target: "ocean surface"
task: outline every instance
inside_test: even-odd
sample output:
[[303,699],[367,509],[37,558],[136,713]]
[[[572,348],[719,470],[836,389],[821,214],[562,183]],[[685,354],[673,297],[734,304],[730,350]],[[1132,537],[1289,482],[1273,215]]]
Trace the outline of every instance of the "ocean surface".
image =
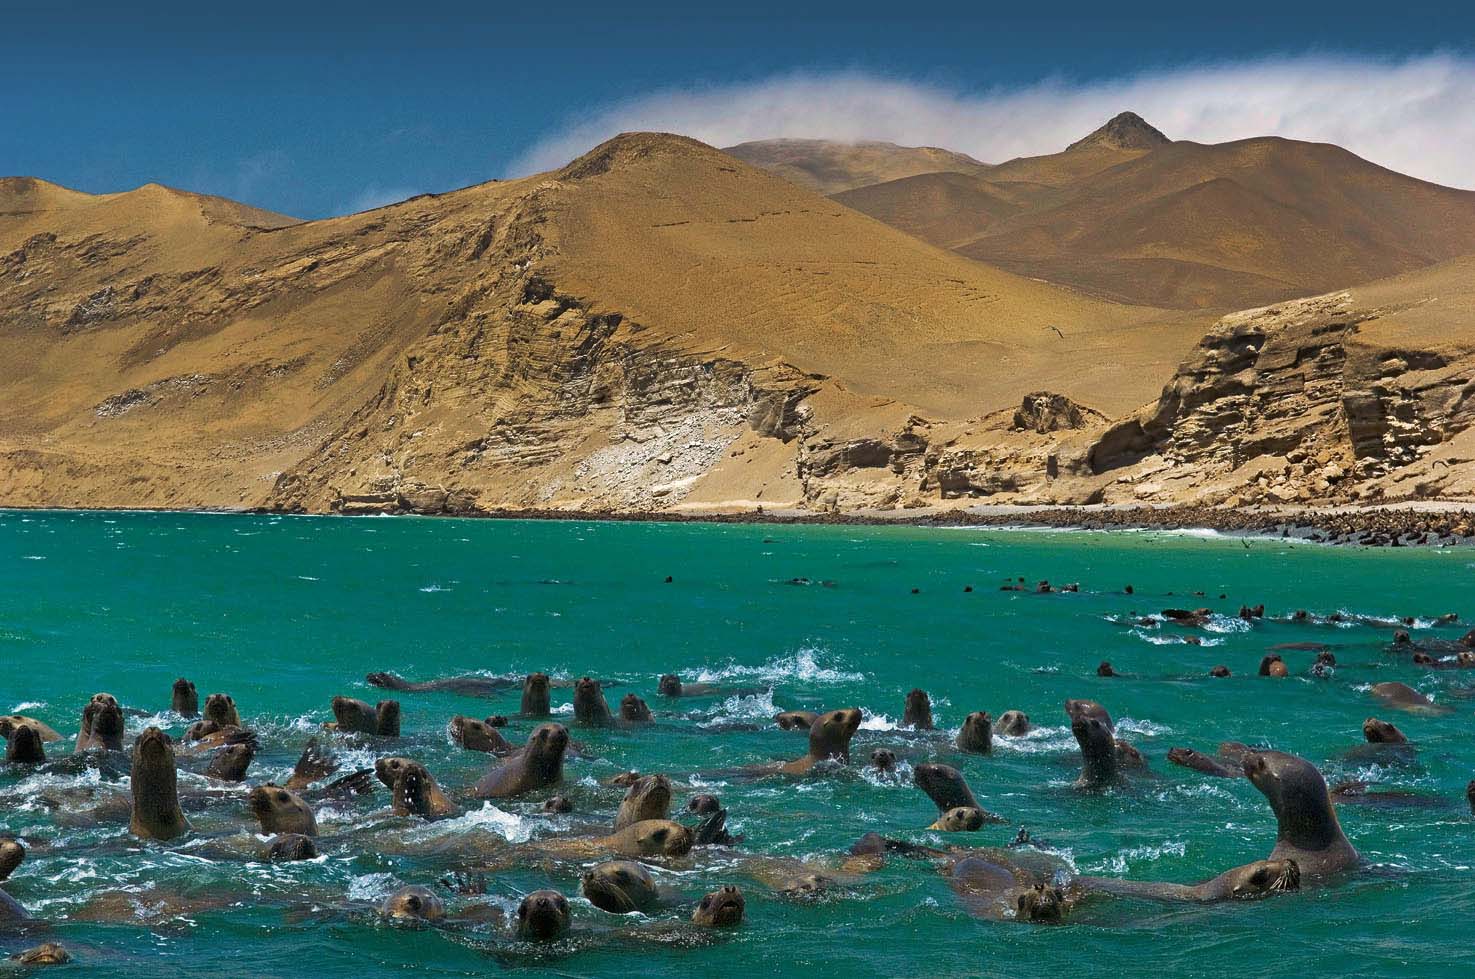
[[[1475,962],[1475,828],[1463,789],[1475,773],[1475,672],[1422,669],[1387,649],[1398,616],[1417,616],[1414,637],[1459,638],[1475,619],[1474,551],[1368,550],[1199,535],[379,518],[345,519],[179,514],[0,512],[0,712],[24,710],[72,737],[89,695],[104,690],[151,716],[129,716],[129,738],[149,722],[181,734],[186,724],[166,710],[175,677],[230,694],[263,743],[249,781],[283,780],[337,693],[378,701],[364,674],[385,669],[415,680],[462,673],[602,677],[611,706],[632,689],[650,702],[657,723],[632,731],[573,730],[591,757],[568,762],[565,788],[578,812],[554,819],[537,813],[545,793],[430,825],[392,817],[387,793],[319,809],[323,856],[300,864],[262,864],[240,787],[189,813],[196,832],[173,844],[138,843],[108,800],[127,796],[127,781],[98,771],[0,769],[0,834],[22,837],[31,854],[5,887],[90,969],[116,976],[368,976],[419,970],[431,975],[842,975],[846,976],[1136,974],[1468,975]],[[1212,751],[1225,739],[1296,752],[1320,766],[1329,780],[1368,779],[1427,796],[1424,806],[1340,808],[1344,829],[1369,865],[1352,878],[1261,901],[1185,907],[1116,899],[1090,903],[1060,927],[971,919],[931,863],[898,858],[811,904],[781,899],[763,881],[802,861],[831,866],[867,830],[934,845],[1003,846],[1022,827],[1076,872],[1195,883],[1271,851],[1276,821],[1248,781],[1211,779],[1164,760],[1175,744]],[[652,916],[608,916],[577,896],[582,861],[540,853],[537,841],[611,818],[623,791],[601,781],[628,769],[671,775],[677,811],[697,789],[720,794],[742,846],[651,866],[672,902]],[[334,748],[347,769],[391,753],[422,759],[449,791],[471,785],[488,761],[446,737],[449,716],[517,712],[518,690],[490,699],[406,692],[400,742],[337,738]],[[523,893],[553,886],[573,900],[573,934],[550,947],[522,944],[486,924],[410,929],[380,922],[374,902],[406,882],[439,888],[454,912],[476,902],[512,909]],[[802,756],[805,739],[770,724],[777,709],[851,707],[866,712],[849,768],[806,779],[701,776],[740,765]],[[1060,706],[1067,697],[1099,699],[1149,760],[1150,771],[1102,795],[1072,789],[1079,757]],[[925,831],[936,809],[910,781],[910,766],[932,757],[961,767],[980,800],[1009,823],[951,836]],[[1023,739],[997,738],[992,757],[960,755],[950,740],[967,711],[1023,709],[1039,727]],[[1418,743],[1412,764],[1382,766],[1347,758],[1372,715],[1392,720]],[[698,931],[685,923],[698,896],[726,882],[745,890],[748,919],[733,931]],[[1254,675],[1268,646],[1314,642],[1332,647],[1338,666],[1329,678],[1311,676],[1312,651],[1285,650],[1289,679]],[[1366,692],[1381,680],[1403,680],[1454,712],[1431,716],[1388,710]],[[656,696],[656,677],[665,672],[759,692],[673,701]],[[897,728],[906,691],[929,690],[940,731],[930,736]],[[1170,607],[1210,606],[1218,613],[1203,631],[1137,620]],[[867,774],[864,761],[881,745],[905,759],[899,777]],[[1373,624],[1295,624],[1294,610],[1384,618]],[[1002,581],[1080,583],[1075,594],[1001,592]],[[486,894],[467,898],[438,883],[451,874],[480,881]],[[1268,618],[1250,626],[1233,613],[1263,601]],[[514,717],[505,734],[520,743],[533,723]],[[184,795],[208,790],[202,776],[182,774]],[[555,715],[569,712],[570,690],[553,690]],[[1431,625],[1444,612],[1462,613],[1461,624]],[[1124,676],[1096,677],[1102,659]],[[1232,678],[1207,677],[1222,662]]]

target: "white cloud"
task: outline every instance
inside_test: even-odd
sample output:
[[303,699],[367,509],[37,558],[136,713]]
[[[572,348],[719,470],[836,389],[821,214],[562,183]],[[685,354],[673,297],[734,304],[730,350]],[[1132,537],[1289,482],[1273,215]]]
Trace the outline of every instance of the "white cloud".
[[859,72],[789,74],[750,84],[660,91],[599,110],[542,139],[512,166],[518,175],[557,167],[621,131],[654,130],[678,132],[717,146],[773,137],[820,137],[847,141],[878,139],[909,145],[939,145],[990,162],[1057,151],[1124,109],[1134,110],[1171,137],[1212,143],[1269,134],[1336,144],[1392,169],[1453,186],[1475,189],[1475,59],[1450,54],[1434,54],[1397,61],[1325,56],[1280,57],[1246,62],[1192,65],[1088,83],[1053,80],[1018,88],[975,93]]

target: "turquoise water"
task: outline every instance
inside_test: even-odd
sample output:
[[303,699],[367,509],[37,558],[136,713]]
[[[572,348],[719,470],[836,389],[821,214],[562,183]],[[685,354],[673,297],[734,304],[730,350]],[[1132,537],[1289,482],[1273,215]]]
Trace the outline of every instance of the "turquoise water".
[[[184,728],[166,711],[176,675],[232,695],[263,743],[250,780],[283,779],[335,693],[378,699],[363,674],[383,668],[417,679],[470,671],[599,676],[647,698],[661,723],[648,731],[574,731],[597,759],[569,762],[566,789],[584,816],[611,816],[621,793],[598,782],[628,768],[676,778],[678,809],[692,792],[690,774],[803,754],[804,738],[764,724],[777,708],[861,706],[867,714],[849,770],[810,780],[707,781],[746,838],[738,854],[696,855],[654,870],[678,903],[653,918],[608,916],[575,899],[573,937],[550,948],[528,948],[489,928],[409,929],[381,925],[369,909],[389,889],[487,865],[485,899],[512,907],[523,892],[551,885],[576,898],[580,862],[528,856],[521,845],[577,824],[534,815],[541,796],[425,828],[388,815],[386,794],[319,812],[324,856],[314,863],[269,866],[221,852],[255,845],[241,790],[191,814],[197,834],[173,845],[137,844],[119,821],[46,808],[37,796],[126,793],[98,776],[0,771],[0,832],[25,838],[32,853],[6,887],[88,965],[116,974],[359,976],[419,967],[430,974],[757,975],[844,970],[844,975],[1056,975],[1081,968],[1174,974],[1469,972],[1468,920],[1475,911],[1475,826],[1462,794],[1475,769],[1467,672],[1422,670],[1384,650],[1393,627],[1305,625],[1273,620],[1298,608],[1387,616],[1475,613],[1471,552],[1345,549],[1190,536],[950,530],[0,512],[0,712],[22,707],[71,737],[83,702],[98,689],[158,716],[129,718],[129,735],[149,722]],[[1344,807],[1342,824],[1372,868],[1350,880],[1256,903],[1181,908],[1121,900],[1092,904],[1062,928],[972,920],[930,864],[897,859],[816,904],[793,904],[768,891],[755,856],[829,861],[867,830],[934,843],[932,803],[908,781],[866,776],[861,765],[875,746],[893,747],[913,764],[933,756],[961,767],[983,803],[1011,821],[950,842],[999,846],[1023,826],[1081,872],[1191,882],[1269,853],[1276,831],[1269,807],[1246,780],[1211,780],[1164,761],[1178,743],[1209,751],[1227,738],[1294,751],[1321,765],[1330,780],[1364,776],[1439,797],[1436,806],[1393,810]],[[447,741],[448,717],[517,711],[516,691],[491,700],[406,692],[403,744],[341,743],[348,765],[396,752],[422,759],[449,790],[471,784],[487,761]],[[1073,791],[1077,754],[1059,705],[1068,696],[1101,700],[1150,761],[1151,774],[1100,796]],[[927,688],[940,727],[954,731],[967,711],[1022,709],[1042,728],[1026,739],[998,739],[993,757],[959,756],[945,741],[894,731],[906,690]],[[1393,720],[1420,745],[1416,765],[1381,769],[1342,758],[1373,714]],[[1132,626],[1133,615],[1202,604],[1226,612],[1261,601],[1272,618],[1249,629],[1224,616],[1191,647],[1174,627]],[[682,924],[699,894],[730,881],[746,891],[748,920],[731,933],[696,933]],[[1397,678],[1457,708],[1443,717],[1391,712],[1370,700],[1365,685]],[[1253,675],[1268,645],[1311,641],[1332,645],[1339,665],[1332,679],[1311,678],[1311,652],[1287,652],[1288,680]],[[773,693],[669,702],[655,696],[655,679],[667,670]],[[1008,594],[997,584],[1010,576],[1080,582],[1080,594]],[[1470,626],[1424,626],[1415,635],[1456,638]],[[532,725],[514,717],[508,736],[519,742]],[[753,722],[756,730],[713,733],[723,723]],[[1103,658],[1127,677],[1096,678]],[[1236,675],[1209,680],[1216,662]]]

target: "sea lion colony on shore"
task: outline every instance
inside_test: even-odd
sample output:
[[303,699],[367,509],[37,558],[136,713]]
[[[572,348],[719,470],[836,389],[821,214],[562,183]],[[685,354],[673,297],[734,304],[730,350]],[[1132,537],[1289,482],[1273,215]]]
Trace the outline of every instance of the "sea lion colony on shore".
[[[1172,747],[1167,761],[1215,778],[1245,778],[1265,796],[1278,825],[1269,855],[1196,884],[1075,876],[1056,856],[1034,846],[1023,829],[1009,847],[923,846],[869,832],[831,864],[776,859],[742,851],[743,838],[727,832],[727,811],[714,794],[694,793],[683,809],[692,826],[671,818],[678,782],[666,774],[628,772],[606,782],[626,790],[616,812],[578,821],[567,833],[538,838],[497,858],[512,862],[582,861],[578,889],[593,907],[615,914],[687,905],[691,929],[737,926],[747,913],[743,891],[729,883],[696,899],[663,889],[646,866],[693,858],[694,848],[715,847],[723,864],[789,898],[807,899],[859,880],[892,854],[925,861],[943,875],[965,909],[983,919],[1044,923],[1064,922],[1081,904],[1119,897],[1194,903],[1258,898],[1299,889],[1303,881],[1331,882],[1361,863],[1337,820],[1336,805],[1422,805],[1439,801],[1408,792],[1370,791],[1365,781],[1328,786],[1314,764],[1293,755],[1225,741],[1212,756],[1188,747]],[[452,716],[447,728],[453,743],[488,756],[489,768],[475,784],[446,791],[422,762],[403,754],[382,754],[372,768],[344,773],[323,738],[311,738],[286,783],[261,782],[249,788],[244,813],[268,840],[235,857],[280,862],[317,858],[323,847],[353,845],[344,838],[328,844],[319,834],[314,805],[371,794],[382,783],[394,816],[431,821],[455,817],[485,801],[546,794],[544,812],[571,814],[574,804],[554,791],[564,780],[565,757],[582,749],[564,725],[550,720],[549,687],[572,687],[574,725],[642,730],[660,724],[644,700],[630,692],[612,712],[597,679],[555,680],[536,672],[522,680],[521,716],[537,724],[521,745],[500,734],[508,718]],[[258,744],[229,695],[212,692],[200,712],[195,684],[182,678],[173,683],[170,709],[183,720],[198,716],[179,741],[153,725],[124,745],[124,708],[113,695],[98,692],[82,709],[74,748],[64,762],[55,758],[66,737],[39,719],[20,714],[0,717],[8,765],[125,767],[129,774],[129,809],[118,814],[133,836],[169,847],[196,831],[184,810],[178,776],[182,766],[220,783],[245,784]],[[474,902],[448,910],[446,900],[469,892],[449,878],[401,887],[374,908],[383,918],[445,927],[460,922],[502,930],[511,941],[555,941],[574,928],[567,895],[550,888],[526,894],[511,916],[493,904]],[[863,719],[857,707],[823,711],[782,711],[773,718],[777,728],[807,734],[808,750],[798,759],[716,773],[729,778],[812,778],[851,764],[850,744]],[[1079,792],[1097,792],[1131,782],[1149,765],[1139,750],[1118,737],[1109,709],[1094,700],[1070,699],[1062,709],[1080,752]],[[1019,710],[967,713],[955,737],[935,730],[930,697],[918,687],[905,695],[901,738],[931,742],[931,754],[990,755],[997,737],[1022,737],[1035,725]],[[912,782],[937,805],[937,819],[926,830],[965,834],[1008,820],[981,805],[960,770],[939,760],[917,761]],[[325,738],[356,738],[378,748],[402,744],[398,701],[367,702],[333,697]],[[1418,746],[1386,719],[1366,718],[1363,739],[1346,757],[1410,764]],[[1475,664],[1475,629],[1458,640],[1414,640],[1400,628],[1387,648],[1456,669]],[[486,696],[519,686],[512,678],[459,677],[412,684],[388,673],[373,673],[371,686]],[[1448,711],[1406,684],[1385,681],[1367,688],[1369,696],[1389,708],[1427,714]],[[46,928],[0,889],[0,938],[10,943]],[[671,673],[659,678],[658,697],[729,696],[736,689],[682,681]],[[32,965],[69,962],[71,953],[54,942],[19,950],[13,957]],[[895,778],[906,745],[870,751],[868,770]],[[1278,650],[1316,654],[1311,676],[1330,677],[1336,658],[1317,643],[1276,646]],[[1166,609],[1158,620],[1188,630],[1205,627],[1210,609]],[[0,881],[18,869],[26,858],[23,842],[0,838]],[[1271,679],[1290,674],[1282,654],[1265,655],[1258,674]],[[1248,622],[1266,616],[1259,605],[1239,612]],[[1298,610],[1285,621],[1310,624],[1316,618]],[[1465,799],[1475,813],[1474,780]],[[1221,665],[1210,676],[1230,675]]]

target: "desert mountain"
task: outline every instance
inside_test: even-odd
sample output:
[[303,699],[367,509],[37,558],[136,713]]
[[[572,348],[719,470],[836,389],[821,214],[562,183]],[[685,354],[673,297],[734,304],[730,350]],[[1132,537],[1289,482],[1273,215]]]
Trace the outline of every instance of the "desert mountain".
[[634,508],[797,503],[827,498],[826,470],[875,455],[846,448],[932,417],[977,418],[1043,387],[1117,417],[1151,399],[1209,321],[1088,298],[939,249],[692,140],[652,133],[619,136],[555,173],[425,197],[345,218],[299,223],[233,204],[155,187],[94,197],[19,178],[0,186],[0,504],[83,506],[277,506],[315,510],[469,510],[501,507]]
[[846,143],[819,139],[776,139],[742,143],[723,150],[729,154],[822,194],[830,194],[923,173],[944,172],[979,173],[988,171],[991,167],[966,155],[934,147],[906,147],[887,142]]
[[[1407,272],[1475,251],[1475,193],[1438,186],[1386,170],[1335,146],[1267,137],[1215,145],[1171,141],[1135,114],[1124,113],[1062,152],[966,171],[951,166],[834,193],[837,201],[926,240],[995,266],[1124,302],[1175,308],[1235,309],[1326,291]],[[803,161],[790,157],[786,168],[803,168]]]

